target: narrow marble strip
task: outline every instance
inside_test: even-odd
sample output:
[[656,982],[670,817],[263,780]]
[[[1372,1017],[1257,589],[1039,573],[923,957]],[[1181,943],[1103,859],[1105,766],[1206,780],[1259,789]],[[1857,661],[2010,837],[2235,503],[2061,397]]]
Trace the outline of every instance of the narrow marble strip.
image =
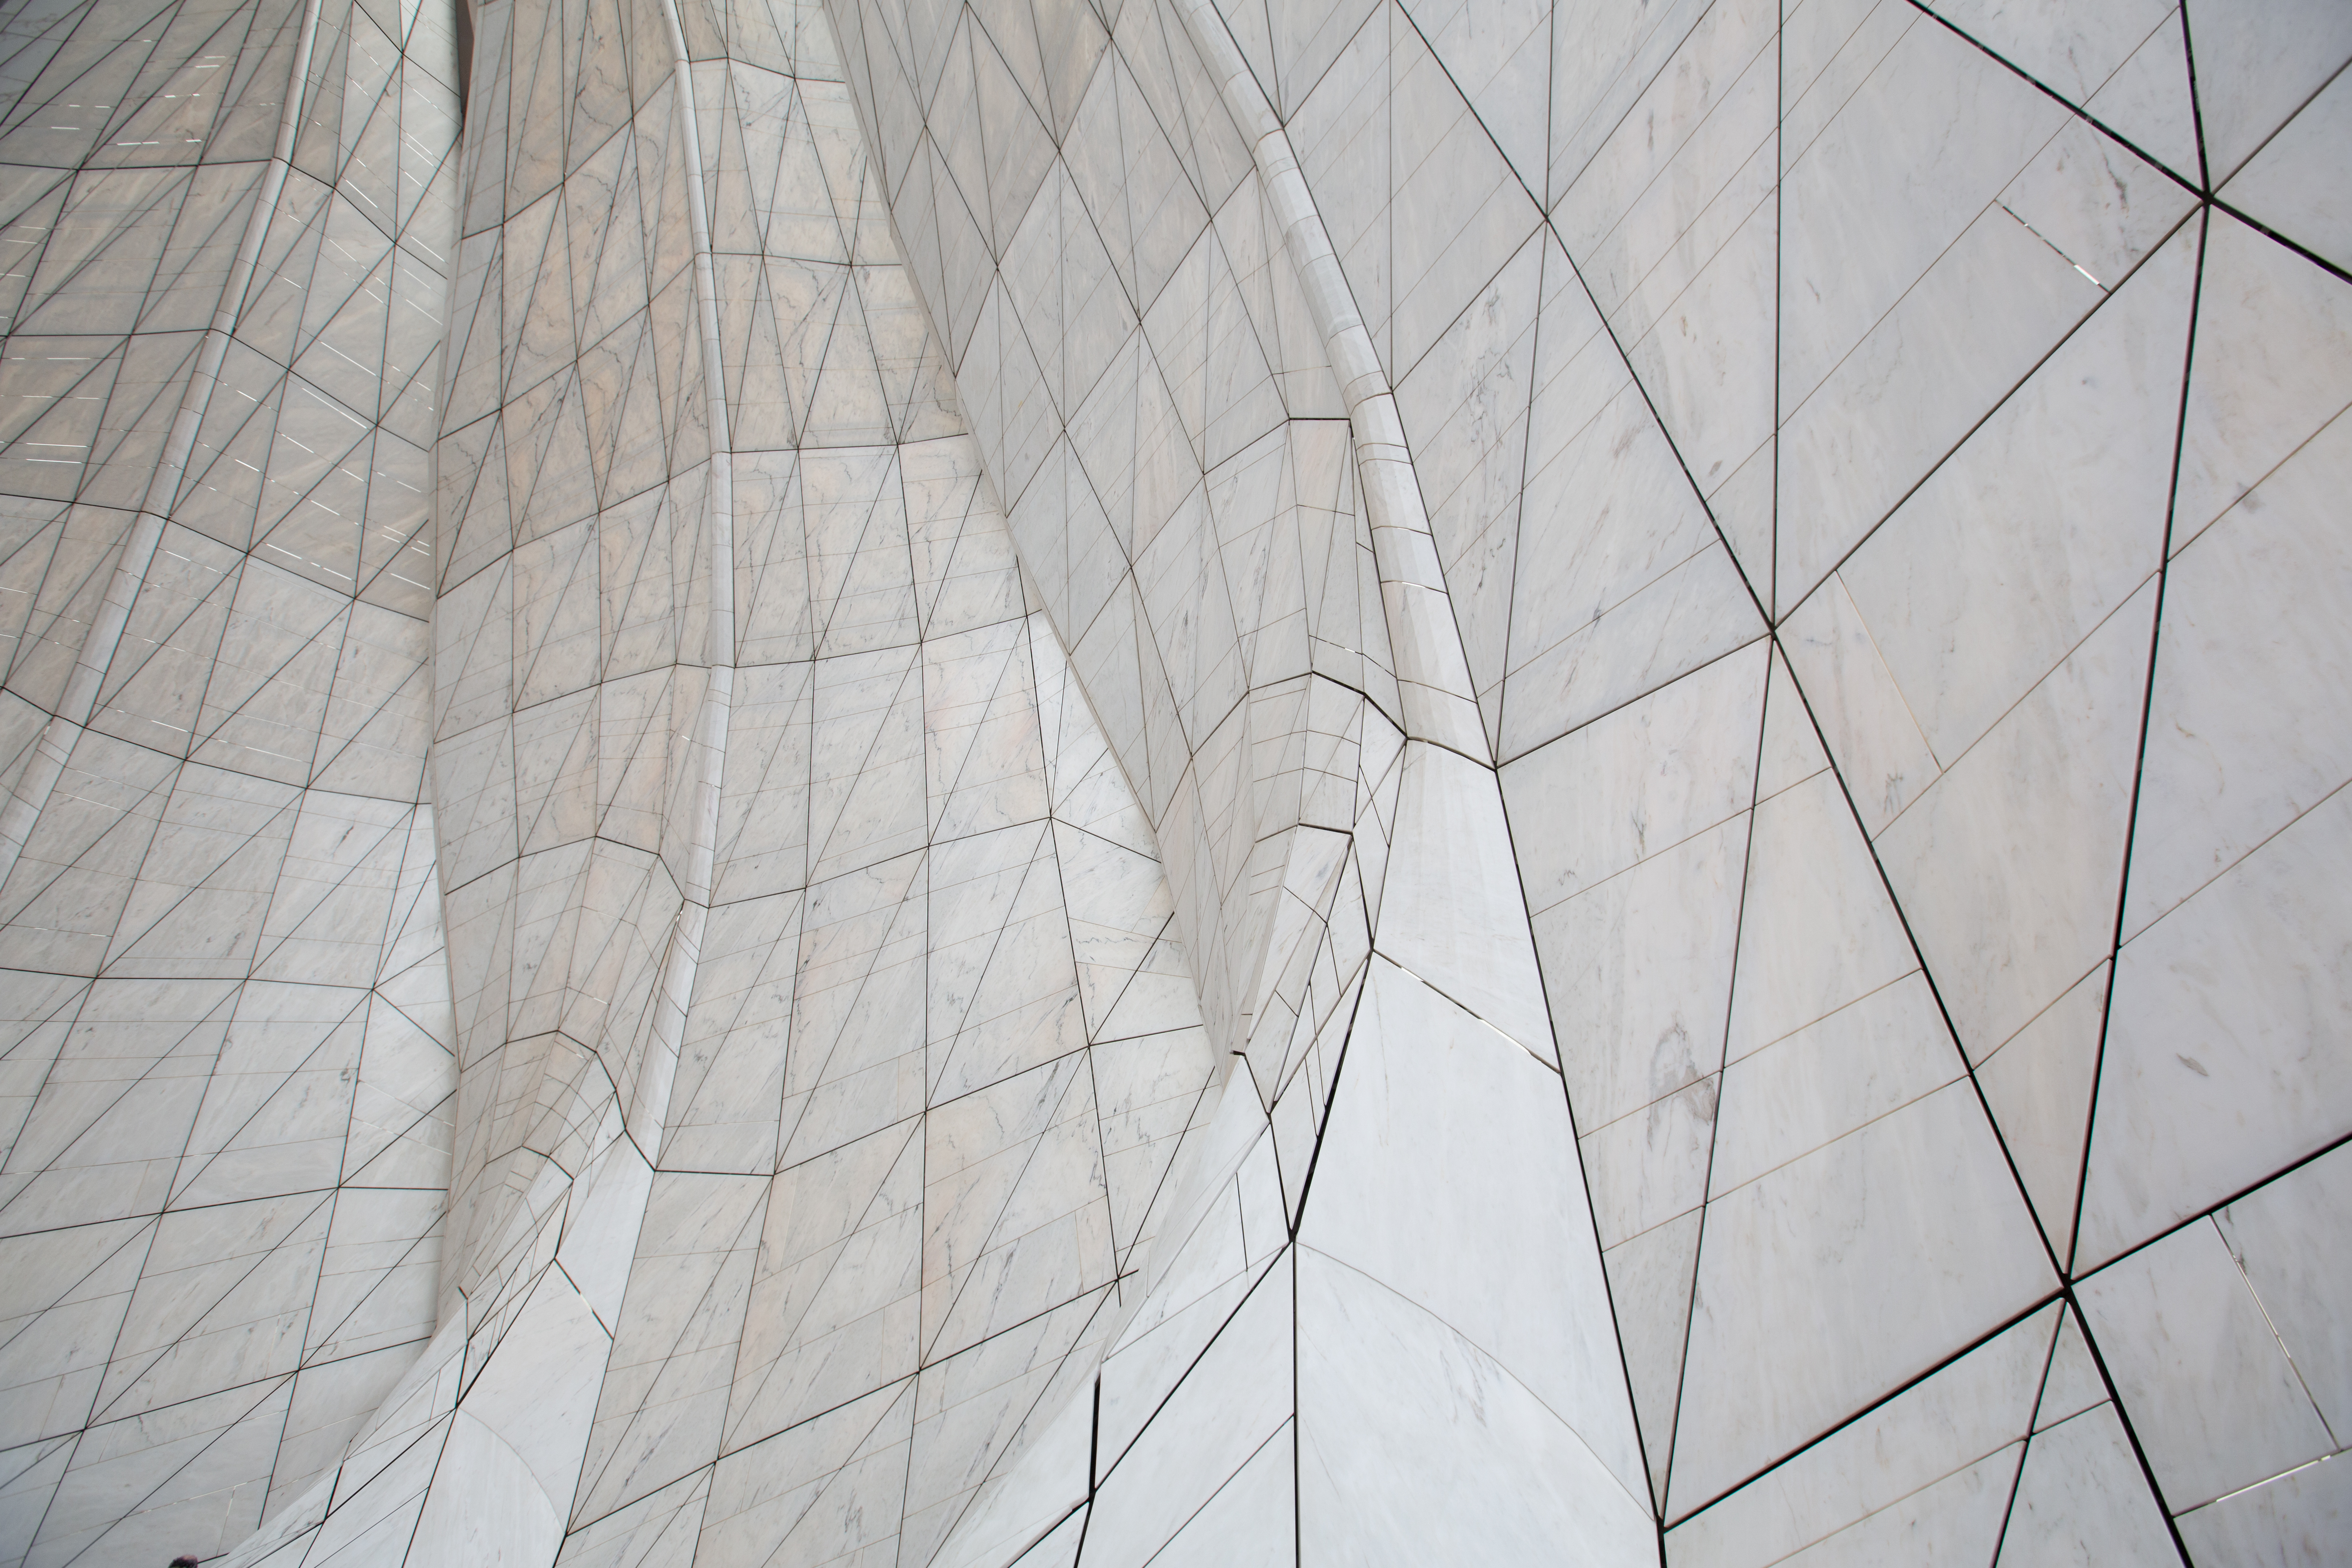
[[1347,405],[1409,736],[1445,747],[1490,767],[1494,763],[1411,454],[1391,386],[1286,133],[1212,0],[1178,0],[1189,34],[1212,72],[1221,79],[1227,109],[1250,146]]
[[0,808],[0,883],[10,875],[95,708],[97,699],[153,558],[215,388],[291,162],[320,12],[320,0],[308,0],[275,145],[213,320],[207,328],[162,457],[101,604],[87,631],[56,711],[47,723],[5,806]]
[[651,1058],[639,1072],[625,1124],[650,1163],[656,1163],[709,915],[735,672],[735,637],[731,473],[731,447],[717,309],[717,290],[690,60],[675,0],[662,0],[662,13],[673,56],[695,280],[711,452],[706,495],[706,521],[709,548],[706,571],[709,610],[706,681],[696,721],[692,748],[696,773],[682,904],[664,959],[656,1007]]

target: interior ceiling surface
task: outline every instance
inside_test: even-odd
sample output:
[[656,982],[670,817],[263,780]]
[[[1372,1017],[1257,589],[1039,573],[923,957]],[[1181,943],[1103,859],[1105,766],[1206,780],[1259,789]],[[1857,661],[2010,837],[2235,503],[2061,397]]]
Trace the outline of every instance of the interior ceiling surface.
[[488,0],[462,65],[447,0],[40,0],[0,12],[0,1563],[1060,1568],[1358,1563],[2327,1564],[2352,1537],[2352,10],[2328,0]]

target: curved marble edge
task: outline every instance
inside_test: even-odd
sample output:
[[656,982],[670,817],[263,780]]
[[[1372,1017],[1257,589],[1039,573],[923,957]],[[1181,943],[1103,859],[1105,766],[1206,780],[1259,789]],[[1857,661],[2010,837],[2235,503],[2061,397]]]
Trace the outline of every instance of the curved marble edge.
[[704,390],[711,444],[706,510],[709,618],[708,674],[691,741],[695,759],[694,815],[688,847],[683,904],[666,954],[656,995],[653,1040],[662,1058],[639,1074],[624,1133],[636,1140],[649,1165],[656,1163],[710,903],[735,667],[734,566],[731,446],[717,306],[718,296],[689,55],[675,0],[661,0],[661,12],[672,53],[677,113],[688,176],[685,185],[692,247],[697,313],[703,342]]
[[1227,111],[1249,144],[1255,167],[1272,204],[1346,404],[1386,614],[1407,736],[1456,752],[1490,768],[1495,764],[1443,575],[1423,495],[1392,391],[1285,129],[1212,0],[1176,0],[1190,37],[1220,81]]

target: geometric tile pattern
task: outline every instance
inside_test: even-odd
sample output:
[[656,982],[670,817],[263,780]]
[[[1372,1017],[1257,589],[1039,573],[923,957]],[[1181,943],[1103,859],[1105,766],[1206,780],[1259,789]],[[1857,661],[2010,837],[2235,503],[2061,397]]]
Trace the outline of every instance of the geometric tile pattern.
[[2352,566],[2334,521],[2352,470],[2352,19],[2315,0],[2116,0],[2038,10],[1958,0],[47,0],[0,18],[0,1565],[219,1556],[241,1565],[1427,1563],[2328,1562],[2352,1501],[2352,1160],[2345,1061]]
[[[2323,1561],[2347,1504],[2334,1300],[2347,1284],[2340,898],[2352,718],[2333,695],[2351,583],[2326,495],[2352,477],[2352,244],[2334,133],[2352,123],[2352,29],[2333,7],[2109,3],[2066,13],[1871,0],[1626,8],[1348,1],[923,5],[838,5],[853,91],[1016,541],[1160,837],[1213,1030],[1260,1088],[1222,1100],[1145,1293],[1059,1441],[1001,1468],[940,1562],[1525,1560],[1577,1541],[1595,1561]],[[1305,473],[1313,419],[1345,417],[1364,524],[1387,622],[1348,719],[1256,713],[1264,649],[1297,587],[1243,541],[1288,528],[1293,495],[1252,468]],[[1368,813],[1273,818],[1216,726],[1238,710],[1252,755],[1402,752],[1402,785],[1359,784]],[[1312,1045],[1268,1042],[1252,985],[1270,986]],[[1250,857],[1303,821],[1334,842]],[[1297,999],[1329,976],[1337,1023]]]
[[218,1555],[326,1470],[432,1333],[456,1075],[425,759],[432,446],[456,210],[454,44],[447,10],[379,3],[167,4],[20,5],[1,25],[0,208],[6,334],[0,369],[0,614],[7,677],[0,702],[0,1563],[57,1564]]
[[730,19],[650,5],[564,12],[495,4],[478,11],[438,456],[431,754],[459,1075],[436,1337],[331,1472],[237,1550],[240,1563],[740,1561],[927,1560],[998,1457],[1027,1447],[1139,1289],[1171,1163],[1203,1106],[1213,1063],[1150,829],[1028,589],[878,196],[821,11]]

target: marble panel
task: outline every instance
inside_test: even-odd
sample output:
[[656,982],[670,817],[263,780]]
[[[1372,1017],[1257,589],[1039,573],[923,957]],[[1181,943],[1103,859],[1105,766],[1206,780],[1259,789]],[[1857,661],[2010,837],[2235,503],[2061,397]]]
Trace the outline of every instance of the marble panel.
[[2002,1538],[1998,1564],[2121,1563],[2161,1561],[2175,1552],[2157,1496],[2148,1489],[2114,1405],[2103,1404],[2034,1436],[2026,1450]]
[[2226,214],[2210,218],[2200,307],[2200,353],[2192,365],[2181,447],[2171,547],[2177,553],[2352,402],[2352,375],[2346,374],[2344,343],[2352,337],[2352,288]]
[[[1290,1267],[1280,1264],[1267,1271],[1190,1368],[1182,1383],[1153,1414],[1129,1448],[1096,1481],[1087,1531],[1088,1551],[1105,1562],[1139,1564],[1151,1559],[1223,1489],[1290,1416],[1296,1384],[1291,1366],[1295,1333]],[[1243,1542],[1244,1554],[1263,1554],[1296,1530],[1285,1500],[1235,1526],[1254,1525],[1275,1537]]]
[[[1596,1248],[1579,1226],[1537,1219],[1581,1207],[1582,1177],[1557,1081],[1543,1065],[1406,973],[1376,957],[1299,1233],[1302,1244],[1366,1279],[1368,1288],[1457,1336],[1536,1398],[1631,1497],[1644,1482],[1620,1359],[1607,1342],[1558,1335],[1508,1310],[1507,1301],[1477,1286],[1470,1259],[1507,1245],[1526,1279],[1541,1279],[1544,1299],[1586,1304],[1575,1311],[1605,1314],[1608,1290]],[[1311,1416],[1304,1429],[1309,1447],[1326,1442]]]
[[[2185,227],[2037,369],[1837,573],[1935,759],[1948,767],[2067,652],[2104,623],[2158,566],[2198,253],[2197,230]],[[1844,767],[1874,781],[1862,795],[1876,803],[1878,770]],[[1917,787],[1884,808],[1891,815]]]
[[2212,1224],[2200,1219],[2093,1275],[2077,1288],[2077,1298],[2167,1503],[2176,1510],[2191,1509],[2326,1455],[2336,1447],[2304,1383],[2224,1239]]
[[[1304,1562],[1409,1562],[1464,1553],[1500,1562],[1567,1552],[1584,1561],[1631,1561],[1654,1552],[1655,1528],[1644,1502],[1547,1402],[1448,1324],[1355,1269],[1303,1245],[1298,1251],[1298,1534]],[[1401,1421],[1387,1414],[1401,1408],[1413,1414]]]
[[[2323,522],[2342,474],[2352,470],[2352,423],[2337,417],[2177,555],[2167,580],[2165,619],[2158,638],[2149,724],[2123,933],[2133,939],[2334,793],[2352,773],[2352,761],[2336,747],[2335,688],[2317,674],[2342,657],[2335,648],[2347,579],[2335,531]],[[2275,705],[2223,696],[2253,689],[2250,681],[2276,690]]]
[[2057,1282],[1971,1087],[1957,1082],[1713,1202],[1702,1247],[1667,1512],[1686,1514],[1831,1429],[2046,1295]]
[[2330,179],[2325,150],[2352,133],[2352,89],[2346,88],[2341,71],[2306,104],[2223,187],[2223,197],[2239,210],[2341,269],[2352,261],[2352,210],[2338,180]]
[[[1780,542],[1778,603],[1799,600],[2189,214],[2189,198],[2122,146],[2065,122],[2052,104],[1941,27],[1913,27],[1802,156],[1791,162],[1781,220],[1796,243],[1783,283],[1784,341],[1802,345],[1783,365],[1780,517],[1800,523]],[[1927,103],[1949,93],[1969,124],[2000,129],[1946,142]],[[1877,158],[1932,159],[1934,177],[1871,173]],[[1999,296],[2004,306],[1992,317],[1973,302]]]
[[1917,966],[1910,942],[1834,774],[1825,771],[1759,805],[1755,814],[1740,931],[1738,978],[1732,994],[1726,1061],[1732,1061],[1897,980]]
[[1673,1564],[1759,1564],[1784,1561],[1862,1562],[1876,1550],[1930,1563],[1990,1557],[2049,1361],[2059,1310],[2046,1307],[1828,1435],[1780,1467],[1673,1526],[1665,1536],[1666,1561]]
[[1748,825],[1732,820],[1645,858],[1639,866],[1536,917],[1533,924],[1571,1105],[1582,1125],[1594,1126],[1689,1085],[1719,1068],[1731,984]]
[[2325,5],[2251,6],[2226,3],[2189,11],[2189,26],[2194,55],[2206,176],[2216,187],[2224,184],[2352,56],[2352,22]]
[[2152,582],[2137,592],[1878,837],[1876,851],[1958,1039],[1974,1057],[1987,1055],[2096,967],[2110,949],[2134,788],[2134,752],[2145,711],[2146,664],[2157,594]]
[[2347,1159],[2340,1149],[2296,1169],[2216,1212],[2215,1222],[2331,1434],[2346,1423],[2352,1390],[2344,1332],[2327,1305],[2341,1296],[2337,1281],[2343,1252],[2334,1240],[2345,1233]]
[[2347,1463],[2339,1458],[2304,1467],[2268,1482],[2182,1514],[2177,1521],[2179,1535],[2198,1560],[2284,1564],[2323,1561],[2341,1536],[2351,1505],[2345,1493]]
[[2062,1259],[2071,1258],[2102,1037],[2106,1016],[2109,968],[2104,963],[1988,1057],[1975,1060],[1976,1079],[2003,1145],[2044,1231]]
[[2319,1023],[2340,1007],[2334,947],[2317,948],[2336,922],[2335,856],[2351,804],[2339,792],[2123,947],[2118,956],[2084,1184],[2077,1267],[2097,1264],[2259,1182],[2284,1161],[2327,1145],[2341,1136],[2345,1113],[2333,1092],[2336,1031]]

